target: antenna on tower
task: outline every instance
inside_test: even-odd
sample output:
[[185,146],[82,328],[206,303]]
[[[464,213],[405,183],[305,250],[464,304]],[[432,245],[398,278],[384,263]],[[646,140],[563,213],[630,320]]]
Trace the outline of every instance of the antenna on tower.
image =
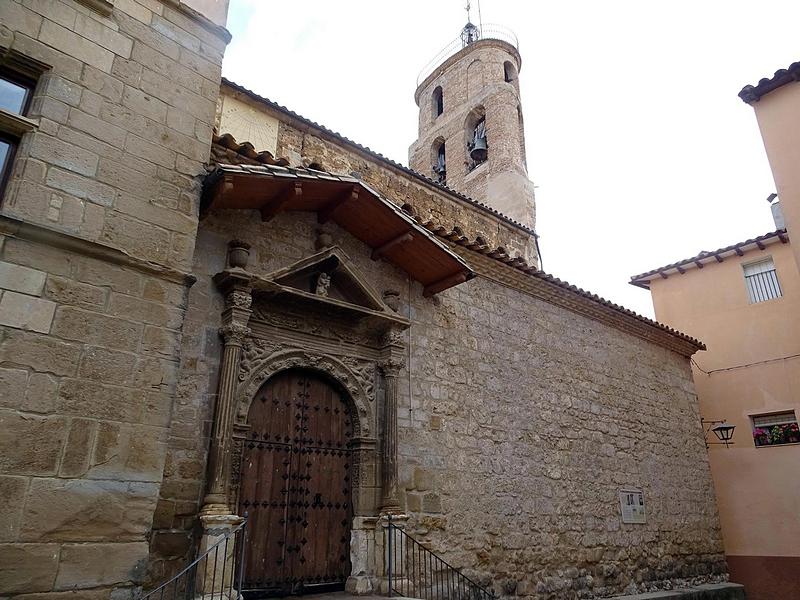
[[479,23],[478,24],[479,29],[482,34],[482,21],[480,4],[480,0],[477,0],[478,18]]

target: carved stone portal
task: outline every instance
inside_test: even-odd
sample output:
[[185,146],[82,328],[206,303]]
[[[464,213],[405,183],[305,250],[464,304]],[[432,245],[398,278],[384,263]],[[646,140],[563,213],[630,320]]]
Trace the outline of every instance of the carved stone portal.
[[[387,512],[397,513],[400,508],[397,496],[397,386],[399,372],[404,366],[405,332],[410,323],[372,289],[339,248],[333,246],[263,278],[238,268],[230,268],[214,277],[225,298],[222,333],[224,344],[209,464],[209,481],[204,514],[218,514],[237,505],[240,486],[242,449],[248,434],[248,412],[260,388],[279,372],[299,368],[317,372],[341,390],[353,416],[352,467],[352,489],[354,514],[351,553],[365,547],[364,538],[376,535],[374,519]],[[379,574],[363,572],[365,564],[377,564],[373,559],[352,561],[362,589],[364,577],[373,578]]]

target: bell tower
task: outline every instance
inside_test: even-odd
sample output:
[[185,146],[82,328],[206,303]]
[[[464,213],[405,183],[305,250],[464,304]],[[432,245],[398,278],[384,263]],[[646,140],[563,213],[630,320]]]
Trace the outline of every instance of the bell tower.
[[490,25],[477,26],[468,21],[459,36],[427,65],[419,75],[415,98],[419,111],[418,139],[409,148],[409,163],[412,168],[453,189],[488,205],[509,217],[531,228],[535,225],[534,187],[527,174],[523,121],[518,78],[522,64],[516,36],[506,28]]

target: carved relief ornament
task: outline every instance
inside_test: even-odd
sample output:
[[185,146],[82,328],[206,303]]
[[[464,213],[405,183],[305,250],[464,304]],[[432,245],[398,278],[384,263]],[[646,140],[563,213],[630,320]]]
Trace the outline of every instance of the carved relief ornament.
[[225,308],[235,308],[245,310],[250,310],[252,303],[252,296],[250,292],[243,290],[235,290],[225,295]]
[[[371,371],[366,365],[361,365],[357,370],[345,364],[348,358],[342,359],[324,354],[319,354],[299,349],[279,350],[261,358],[258,354],[270,351],[270,342],[261,344],[257,342],[248,346],[244,353],[249,356],[244,377],[238,389],[236,403],[236,422],[242,424],[246,423],[251,402],[262,385],[271,377],[279,372],[294,368],[304,368],[321,372],[340,384],[345,389],[351,400],[358,418],[354,421],[356,437],[370,437],[374,431],[373,414],[370,404],[374,397],[374,363]],[[368,393],[368,388],[373,395],[372,399]]]
[[220,328],[220,334],[223,338],[225,344],[235,344],[242,345],[246,336],[249,334],[250,330],[246,325],[234,322],[225,325]]

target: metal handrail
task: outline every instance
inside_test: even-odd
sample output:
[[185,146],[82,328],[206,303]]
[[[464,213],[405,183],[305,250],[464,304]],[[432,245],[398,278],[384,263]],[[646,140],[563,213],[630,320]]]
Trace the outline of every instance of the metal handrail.
[[[244,564],[247,516],[243,521],[177,574],[153,590],[141,596],[138,600],[156,599],[160,600],[181,598],[191,600],[198,597],[223,600],[236,600],[242,597],[241,592],[244,575]],[[212,570],[210,588],[206,586],[209,571]],[[229,555],[229,542],[231,542],[233,552]],[[220,582],[217,581],[217,572],[221,572]],[[218,554],[222,548],[222,563]],[[202,581],[198,574],[202,572]],[[213,563],[209,569],[209,561]]]
[[[463,49],[466,45],[460,35],[450,42],[425,65],[418,75],[416,83],[417,87],[442,63],[450,56]],[[491,39],[503,41],[512,45],[515,49],[519,50],[519,43],[516,34],[511,30],[501,25],[495,24],[486,24],[477,27],[479,40],[486,39]]]
[[419,598],[425,600],[494,600],[496,595],[471,579],[395,525],[390,514],[385,531],[387,554],[387,572],[389,597],[394,593],[406,597]]

